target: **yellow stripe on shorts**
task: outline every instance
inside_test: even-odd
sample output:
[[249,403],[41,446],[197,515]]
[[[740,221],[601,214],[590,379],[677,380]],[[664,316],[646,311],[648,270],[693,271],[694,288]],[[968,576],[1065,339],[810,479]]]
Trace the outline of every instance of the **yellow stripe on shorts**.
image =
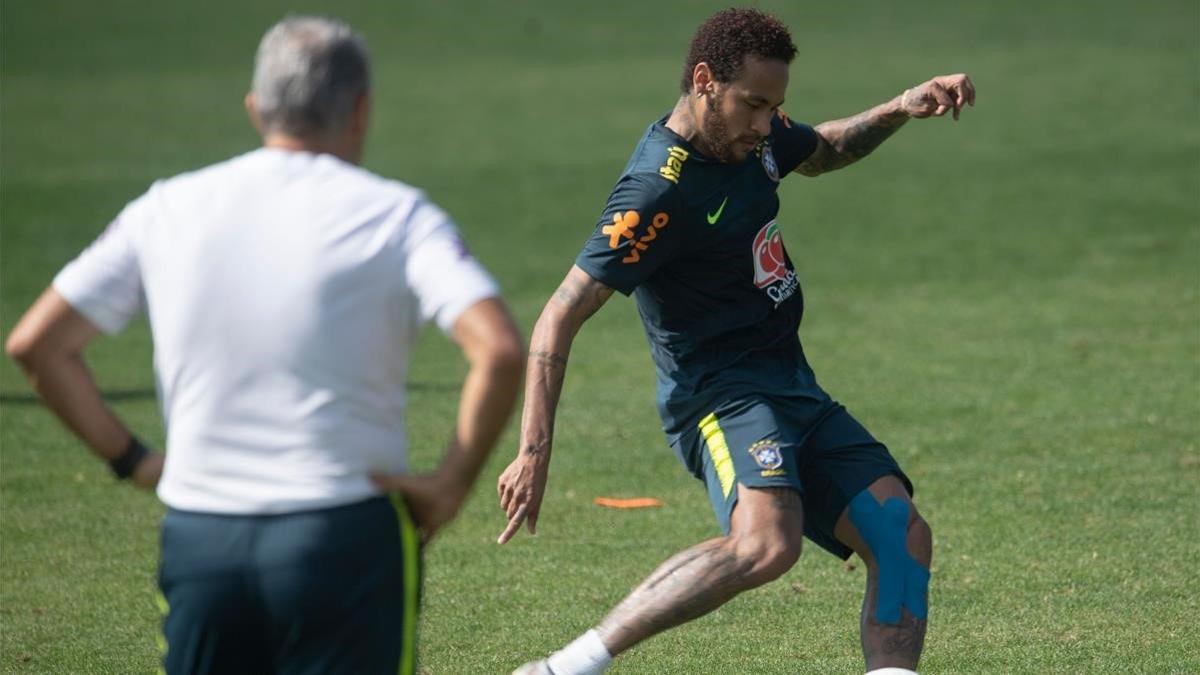
[[159,589],[156,593],[156,603],[161,614],[163,621],[158,634],[156,637],[156,642],[159,650],[160,662],[160,666],[156,672],[161,673],[165,675],[165,669],[161,665],[164,663],[169,649],[165,634],[165,621],[169,613],[169,604],[164,594]]
[[735,481],[735,473],[727,442],[714,412],[700,420],[699,427],[707,447],[724,496],[729,497]]
[[394,495],[392,501],[398,516],[403,555],[404,597],[403,633],[401,637],[401,655],[398,672],[401,675],[414,675],[416,660],[416,639],[420,593],[419,559],[420,555],[419,533],[404,502]]

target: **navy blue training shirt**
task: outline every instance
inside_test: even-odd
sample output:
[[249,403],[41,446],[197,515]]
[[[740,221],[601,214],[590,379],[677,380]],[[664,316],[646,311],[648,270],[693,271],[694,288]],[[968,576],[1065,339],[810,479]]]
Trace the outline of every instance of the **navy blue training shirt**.
[[797,333],[804,307],[800,283],[777,225],[779,180],[806,159],[816,148],[817,138],[811,127],[791,121],[781,112],[773,118],[771,133],[739,164],[724,163],[706,156],[665,126],[666,117],[651,125],[637,146],[608,199],[599,223],[575,263],[598,281],[636,299],[657,372],[658,406],[665,430],[672,439],[712,410],[717,402],[734,397],[786,397],[817,410],[829,402],[804,357]]

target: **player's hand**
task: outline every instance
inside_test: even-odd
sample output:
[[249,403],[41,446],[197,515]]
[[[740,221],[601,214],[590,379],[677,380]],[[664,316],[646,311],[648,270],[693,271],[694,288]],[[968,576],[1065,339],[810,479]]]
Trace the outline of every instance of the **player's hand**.
[[372,474],[372,480],[381,489],[396,492],[403,498],[415,523],[421,534],[422,544],[427,544],[441,528],[453,519],[461,508],[469,491],[470,485],[454,472],[436,471],[429,474]]
[[514,536],[524,522],[530,534],[535,534],[537,521],[548,475],[548,463],[544,457],[519,452],[518,455],[499,477],[498,490],[500,506],[508,519],[508,523],[504,531],[498,536],[497,544],[504,544]]
[[156,487],[161,477],[164,464],[164,455],[157,452],[150,452],[137,463],[129,480],[136,486],[145,489],[152,490]]
[[953,111],[953,119],[957,120],[962,109],[967,105],[973,106],[975,102],[975,87],[966,74],[955,74],[935,77],[906,91],[901,98],[901,106],[904,112],[915,118],[926,118],[932,116],[942,116],[948,111]]

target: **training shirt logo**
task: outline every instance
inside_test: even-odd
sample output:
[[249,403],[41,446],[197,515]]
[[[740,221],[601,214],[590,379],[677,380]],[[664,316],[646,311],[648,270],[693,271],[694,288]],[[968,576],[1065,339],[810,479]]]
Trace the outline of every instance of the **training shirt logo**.
[[762,227],[755,238],[752,248],[752,257],[755,271],[754,283],[757,288],[764,289],[777,306],[793,294],[799,287],[799,282],[794,271],[788,268],[781,234],[774,219]]
[[764,473],[771,472],[780,468],[783,463],[783,457],[781,452],[779,443],[771,440],[761,440],[750,446],[749,452],[761,469],[765,469]]
[[715,225],[720,218],[728,200],[726,196],[719,207],[715,212],[706,214],[707,221],[709,225]]
[[[626,240],[634,240],[635,234],[634,230],[640,222],[640,214],[634,210],[630,210],[623,213],[618,212],[613,215],[613,224],[605,226],[601,229],[602,234],[609,235],[609,249],[616,249]],[[628,255],[621,259],[623,264],[632,264],[640,261],[641,252],[648,250],[650,243],[657,239],[658,231],[666,227],[669,222],[668,213],[660,212],[653,217],[650,225],[642,236],[632,242]]]
[[775,182],[779,182],[780,178],[777,164],[773,156],[771,145],[769,143],[765,143],[762,148],[761,159],[763,167],[768,177]]
[[661,175],[672,183],[678,184],[679,179],[684,163],[689,156],[689,152],[678,146],[673,146],[668,149],[668,156],[665,164],[658,170]]

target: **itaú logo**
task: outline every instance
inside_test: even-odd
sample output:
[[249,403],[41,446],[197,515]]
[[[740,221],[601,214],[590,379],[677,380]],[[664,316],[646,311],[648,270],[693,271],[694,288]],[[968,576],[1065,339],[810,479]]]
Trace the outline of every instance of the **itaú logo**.
[[764,288],[778,281],[785,280],[789,271],[786,264],[782,236],[774,219],[763,227],[757,234],[753,244],[753,257],[755,269],[754,284],[759,288]]

